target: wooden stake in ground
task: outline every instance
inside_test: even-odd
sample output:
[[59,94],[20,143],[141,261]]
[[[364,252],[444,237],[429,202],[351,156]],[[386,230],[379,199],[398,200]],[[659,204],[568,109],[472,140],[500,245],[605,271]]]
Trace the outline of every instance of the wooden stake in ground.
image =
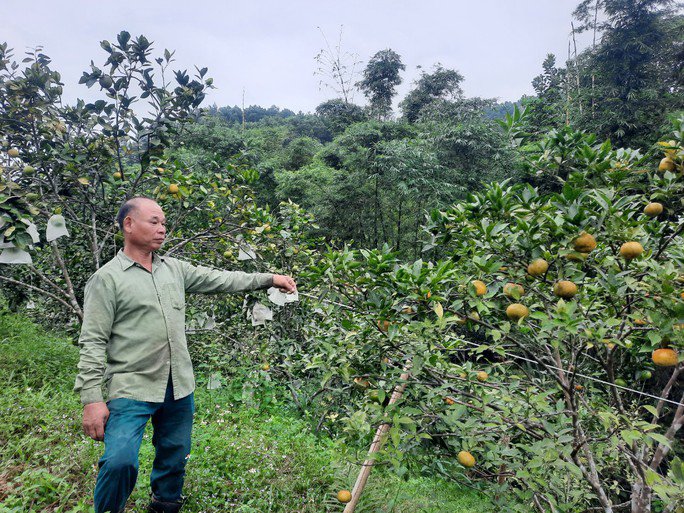
[[[368,453],[368,457],[363,464],[352,491],[352,499],[346,506],[343,513],[353,513],[359,500],[366,483],[375,460],[372,455],[380,451],[384,443],[391,424],[388,422],[383,422],[378,428]],[[409,375],[410,364],[405,367],[400,377],[400,383],[395,387],[388,404],[389,405],[393,404],[399,400],[404,393]]]

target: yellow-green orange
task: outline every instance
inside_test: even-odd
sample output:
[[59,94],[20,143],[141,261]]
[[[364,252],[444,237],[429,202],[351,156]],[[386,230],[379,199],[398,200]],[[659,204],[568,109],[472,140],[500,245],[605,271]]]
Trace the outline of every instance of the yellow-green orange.
[[168,188],[168,192],[171,194],[176,194],[179,192],[179,188],[177,184],[170,184]]
[[590,234],[586,232],[582,232],[573,242],[573,246],[576,251],[582,253],[588,253],[594,250],[597,246],[595,237]]
[[487,381],[488,377],[488,374],[484,371],[479,371],[476,376],[478,381],[483,382]]
[[576,295],[578,291],[577,285],[571,281],[567,280],[562,280],[555,283],[553,289],[554,294],[559,297],[566,299],[570,299]]
[[487,290],[486,284],[482,281],[480,280],[474,280],[470,283],[474,286],[475,290],[477,296],[481,296],[485,294]]
[[504,285],[503,290],[504,295],[508,297],[513,297],[518,298],[524,295],[525,290],[523,286],[519,284],[511,282],[509,282]]
[[633,241],[623,243],[620,249],[620,255],[627,260],[630,260],[636,258],[642,254],[644,250],[643,246],[639,242]]
[[543,275],[547,271],[549,266],[548,262],[545,259],[539,258],[531,262],[528,266],[527,271],[531,276],[538,277]]
[[460,451],[457,456],[457,459],[460,464],[467,468],[471,468],[475,466],[476,462],[475,458],[474,458],[470,452],[466,451]]
[[659,215],[663,212],[663,205],[658,202],[652,202],[647,204],[643,211],[645,215],[651,217],[655,217]]
[[506,312],[507,317],[511,320],[517,321],[528,316],[530,312],[526,306],[519,303],[513,303],[507,307]]
[[10,148],[7,153],[11,157],[18,157],[19,155],[19,150],[16,148]]

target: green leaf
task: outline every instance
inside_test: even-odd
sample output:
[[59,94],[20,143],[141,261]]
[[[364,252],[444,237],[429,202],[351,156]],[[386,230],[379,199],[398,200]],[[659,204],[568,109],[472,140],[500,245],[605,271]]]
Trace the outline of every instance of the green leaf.
[[664,435],[657,433],[647,433],[647,436],[651,438],[656,441],[656,442],[665,446],[669,448],[671,448],[671,441],[667,439]]

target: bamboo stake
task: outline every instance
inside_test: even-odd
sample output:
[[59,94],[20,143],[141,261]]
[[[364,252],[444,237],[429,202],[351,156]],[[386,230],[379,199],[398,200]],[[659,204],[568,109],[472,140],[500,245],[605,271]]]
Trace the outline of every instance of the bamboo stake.
[[[384,422],[378,427],[373,441],[368,452],[368,457],[363,464],[352,491],[352,499],[346,506],[343,513],[354,513],[354,512],[366,483],[375,460],[372,455],[380,451],[384,443],[391,424],[390,422]],[[410,363],[408,363],[400,377],[400,383],[396,385],[388,404],[389,405],[396,403],[404,393],[409,375]]]

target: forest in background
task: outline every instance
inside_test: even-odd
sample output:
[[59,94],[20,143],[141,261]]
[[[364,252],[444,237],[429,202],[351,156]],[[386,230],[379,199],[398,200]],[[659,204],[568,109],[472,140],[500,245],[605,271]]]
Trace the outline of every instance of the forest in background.
[[[324,48],[316,59],[322,86],[338,96],[320,104],[312,114],[295,113],[287,108],[251,106],[208,107],[208,118],[190,128],[175,147],[181,157],[200,166],[233,164],[258,170],[260,179],[254,185],[259,203],[274,208],[283,200],[291,199],[314,214],[320,227],[319,235],[338,242],[353,242],[359,247],[379,247],[385,244],[415,259],[421,247],[419,236],[425,212],[463,198],[484,183],[506,179],[542,186],[536,167],[525,159],[525,148],[514,152],[500,122],[518,106],[527,110],[523,133],[540,136],[551,131],[562,132],[566,127],[596,135],[598,140],[610,140],[615,147],[628,147],[649,152],[657,140],[669,131],[671,118],[684,108],[684,24],[681,13],[668,2],[590,2],[581,2],[574,13],[572,43],[575,33],[591,32],[593,45],[581,51],[571,46],[565,66],[558,65],[559,57],[549,54],[541,65],[541,73],[531,80],[537,95],[502,104],[493,99],[464,96],[461,86],[464,77],[456,70],[444,68],[438,63],[424,69],[410,92],[398,102],[398,113],[392,109],[405,67],[396,51],[384,48],[371,57],[360,74],[352,74],[354,59],[341,45]],[[360,93],[368,100],[365,108],[349,100]]]

